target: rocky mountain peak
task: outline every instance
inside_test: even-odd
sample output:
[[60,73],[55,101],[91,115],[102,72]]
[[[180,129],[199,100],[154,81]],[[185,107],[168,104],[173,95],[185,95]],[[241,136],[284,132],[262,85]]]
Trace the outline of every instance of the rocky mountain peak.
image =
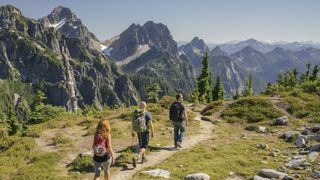
[[206,50],[207,48],[207,47],[203,39],[199,39],[198,37],[194,37],[191,41],[191,43],[190,41],[191,46],[196,47],[198,49],[202,50]]
[[55,23],[60,21],[64,19],[69,19],[76,18],[75,14],[68,8],[61,6],[57,6],[59,7],[54,8],[52,12],[48,15],[48,19],[49,19],[51,23]]
[[10,13],[8,14],[15,13],[21,15],[22,15],[21,11],[17,8],[11,5],[5,5],[0,7],[0,12],[3,13]]
[[219,46],[217,46],[209,53],[213,56],[227,56],[227,52],[226,52],[222,50],[221,49]]

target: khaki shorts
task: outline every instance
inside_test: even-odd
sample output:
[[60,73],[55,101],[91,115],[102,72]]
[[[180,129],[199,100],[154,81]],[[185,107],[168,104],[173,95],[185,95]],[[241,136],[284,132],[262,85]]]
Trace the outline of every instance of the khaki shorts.
[[99,162],[93,161],[94,168],[95,174],[96,177],[100,177],[101,171],[103,167],[103,171],[106,173],[109,172],[112,161],[112,157],[110,157],[109,160],[103,162]]

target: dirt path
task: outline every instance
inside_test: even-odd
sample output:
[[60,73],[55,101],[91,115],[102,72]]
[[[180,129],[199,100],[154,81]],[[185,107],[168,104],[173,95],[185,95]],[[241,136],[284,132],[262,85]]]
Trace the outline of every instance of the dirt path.
[[[68,175],[67,166],[69,164],[75,159],[78,154],[82,153],[91,152],[91,148],[92,138],[91,136],[84,136],[86,133],[86,129],[85,131],[83,127],[76,125],[78,126],[69,127],[61,129],[51,129],[45,130],[39,138],[36,138],[36,142],[41,150],[45,152],[58,152],[62,150],[67,150],[67,152],[63,159],[62,158],[60,162],[58,167],[62,172],[61,176],[66,176]],[[63,136],[63,137],[68,139],[72,142],[71,145],[53,145],[53,140],[51,139],[58,136]]]
[[[144,164],[138,164],[137,168],[136,168],[132,170],[127,170],[119,171],[112,175],[112,179],[115,180],[127,180],[132,178],[134,174],[135,174],[143,169],[147,167],[153,166],[162,162],[168,158],[173,155],[178,151],[173,148],[169,146],[168,146],[157,152],[150,153],[148,156],[148,162]],[[201,134],[195,135],[197,136],[187,137],[185,138],[183,144],[183,149],[189,149],[191,148],[200,142],[206,140],[210,138],[214,128],[214,126],[211,122],[201,120],[201,114],[197,112],[193,112],[197,114],[197,116],[192,120],[198,121],[200,122]],[[220,111],[216,113],[215,114],[216,117],[220,117],[222,111]]]

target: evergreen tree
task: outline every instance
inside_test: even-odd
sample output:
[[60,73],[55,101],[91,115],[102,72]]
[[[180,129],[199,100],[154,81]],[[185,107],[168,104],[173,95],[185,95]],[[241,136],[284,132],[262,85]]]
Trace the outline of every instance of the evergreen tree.
[[310,76],[311,78],[310,73],[311,64],[309,63],[305,65],[307,66],[307,70],[305,73],[305,74],[302,75],[300,80],[301,82],[302,83],[310,81]]
[[195,90],[191,93],[190,97],[190,101],[196,103],[200,102],[199,101],[199,93],[197,88],[195,88]]
[[16,115],[12,107],[9,108],[8,119],[9,131],[9,135],[11,135],[20,134],[22,130],[22,124],[17,120]]
[[318,79],[319,67],[318,65],[315,65],[312,73],[311,80],[312,81],[314,81]]
[[157,103],[159,100],[159,93],[162,91],[159,84],[158,83],[154,83],[153,86],[152,86],[147,89],[147,93],[149,102]]
[[241,96],[239,92],[237,90],[236,93],[233,97],[234,100],[236,100],[240,98]]
[[202,70],[200,75],[197,79],[197,84],[199,95],[199,101],[204,103],[208,103],[212,101],[212,77],[213,79],[212,74],[210,70],[209,61],[208,51],[206,51],[202,61]]
[[213,90],[213,100],[223,100],[224,98],[223,85],[221,79],[221,78],[219,75],[216,79],[215,86]]
[[251,74],[249,78],[246,82],[246,84],[243,95],[246,96],[252,96],[254,95],[253,82],[252,76]]

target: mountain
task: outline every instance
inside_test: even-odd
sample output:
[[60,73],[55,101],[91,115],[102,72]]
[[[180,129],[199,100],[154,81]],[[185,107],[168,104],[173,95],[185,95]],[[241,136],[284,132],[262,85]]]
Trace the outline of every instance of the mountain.
[[179,52],[182,54],[186,55],[191,61],[196,68],[197,68],[201,67],[201,63],[202,57],[203,57],[206,50],[208,50],[208,48],[203,39],[199,39],[198,37],[194,37],[191,41],[191,42],[181,46],[180,48],[179,46]]
[[[47,23],[44,19],[48,19],[51,23],[55,23],[62,19],[75,18],[67,8],[58,7],[53,11],[56,18],[58,19],[52,20],[50,15],[37,21],[23,16],[18,9],[9,5],[0,7],[0,82],[4,82],[12,79],[19,81],[23,84],[31,84],[33,93],[39,90],[44,91],[47,98],[47,103],[54,105],[66,107],[69,111],[73,111],[88,104],[100,108],[105,105],[112,106],[126,104],[138,104],[139,96],[134,86],[127,76],[122,73],[112,61],[107,58],[98,50],[88,46],[85,39],[92,38],[90,41],[96,41],[92,33],[81,31],[88,29],[80,23],[78,28],[82,30],[75,36],[67,31],[67,27],[63,28],[66,24],[58,28],[49,27]],[[13,96],[14,92],[9,92],[7,96]]]
[[213,56],[227,56],[228,55],[227,52],[226,52],[222,50],[221,49],[219,46],[216,46],[215,48],[210,51],[210,54]]
[[[164,89],[168,89],[171,95],[180,91],[187,96],[193,88],[195,83],[195,69],[190,60],[184,55],[179,55],[177,44],[174,40],[168,28],[164,25],[160,23],[156,23],[149,21],[142,26],[138,24],[132,24],[114,40],[110,40],[106,42],[112,42],[104,51],[108,57],[115,61],[117,65],[121,67],[124,71],[132,77],[144,79],[147,77],[151,77],[161,82],[161,85],[167,85],[160,88]],[[140,94],[146,94],[146,89],[140,89],[141,85],[137,84],[137,88]],[[142,97],[143,99],[147,97]]]
[[244,48],[248,46],[252,47],[254,49],[263,53],[266,53],[273,50],[274,48],[279,47],[285,50],[299,51],[303,49],[305,49],[309,47],[317,48],[319,49],[320,48],[320,44],[319,43],[309,42],[271,42],[259,41],[255,39],[251,38],[243,41],[233,41],[225,43],[208,43],[209,48],[211,49],[217,46],[218,46],[224,51],[225,51],[230,54],[237,52]]
[[95,35],[88,30],[88,29],[76,15],[68,8],[60,6],[59,6],[55,8],[54,8],[52,12],[48,15],[44,17],[39,19],[39,20],[45,27],[49,27],[53,28],[58,31],[64,35],[68,38],[74,38],[79,39],[83,41],[87,47],[93,48],[93,47],[97,48],[101,48],[99,40],[95,37]]

